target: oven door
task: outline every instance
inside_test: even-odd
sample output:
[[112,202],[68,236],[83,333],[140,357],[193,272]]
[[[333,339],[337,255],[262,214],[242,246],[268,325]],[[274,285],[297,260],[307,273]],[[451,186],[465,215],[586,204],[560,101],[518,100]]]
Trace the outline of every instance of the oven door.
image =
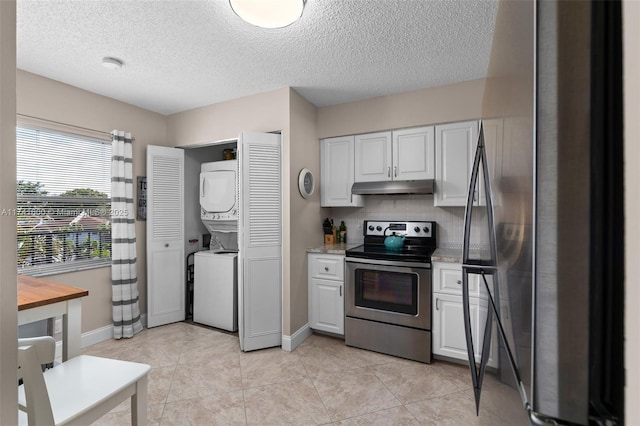
[[346,298],[345,307],[347,316],[357,318],[422,329],[429,330],[431,326],[431,269],[429,264],[417,264],[409,262],[400,262],[353,258],[346,258]]

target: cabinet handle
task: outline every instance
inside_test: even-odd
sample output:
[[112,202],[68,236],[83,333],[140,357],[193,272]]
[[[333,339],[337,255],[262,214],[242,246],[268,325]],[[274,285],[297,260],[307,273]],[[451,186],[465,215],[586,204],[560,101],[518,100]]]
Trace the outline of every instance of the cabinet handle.
[[324,268],[325,272],[328,272],[329,270],[329,269],[326,265]]
[[165,243],[164,247],[169,247],[169,243]]
[[342,285],[340,285],[339,290],[339,295],[342,296]]
[[462,282],[461,280],[457,280],[456,282],[459,286],[460,284],[461,286]]
[[435,302],[436,310],[439,310],[439,300],[440,299],[436,298],[436,304]]
[[394,166],[394,177],[397,177],[397,166]]
[[388,177],[391,177],[391,168],[392,167],[388,166]]

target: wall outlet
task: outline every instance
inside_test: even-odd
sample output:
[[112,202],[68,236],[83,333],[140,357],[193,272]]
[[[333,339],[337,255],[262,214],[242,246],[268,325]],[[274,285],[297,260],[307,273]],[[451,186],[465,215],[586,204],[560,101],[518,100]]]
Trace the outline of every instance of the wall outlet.
[[62,320],[61,318],[57,318],[55,319],[54,328],[54,333],[57,334],[61,333],[62,331]]

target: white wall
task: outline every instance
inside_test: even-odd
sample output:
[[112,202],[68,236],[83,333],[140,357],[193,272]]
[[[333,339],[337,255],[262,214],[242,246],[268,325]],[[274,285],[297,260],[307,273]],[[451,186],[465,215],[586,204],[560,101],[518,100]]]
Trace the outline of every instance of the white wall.
[[291,89],[289,98],[290,106],[290,130],[291,134],[290,153],[290,171],[289,184],[291,189],[290,206],[289,211],[285,213],[289,216],[291,249],[288,254],[290,277],[289,291],[283,298],[290,307],[289,318],[285,317],[285,323],[291,324],[290,329],[286,330],[284,335],[289,336],[308,323],[308,305],[307,262],[306,247],[323,245],[323,237],[321,226],[324,210],[320,206],[320,190],[316,191],[313,196],[306,199],[301,196],[298,189],[298,175],[301,169],[308,168],[319,181],[320,174],[320,149],[317,135],[316,108],[296,92]]
[[480,118],[482,114],[482,105],[485,82],[484,78],[454,84],[404,93],[378,97],[366,100],[325,107],[318,109],[318,138],[323,139],[329,137],[355,134],[441,123],[460,121]]
[[[16,90],[17,94],[16,104],[17,114],[107,133],[114,129],[130,131],[135,138],[133,145],[133,177],[146,176],[146,148],[147,144],[166,145],[167,121],[165,116],[24,71],[17,70]],[[89,296],[83,298],[82,321],[82,332],[94,330],[111,324],[112,311],[111,300],[111,267],[105,267],[71,273],[48,276],[49,280],[82,288],[89,290]],[[146,222],[136,220],[137,241],[138,277],[141,312],[146,314]],[[134,185],[134,200],[138,191]],[[11,180],[15,182],[15,169]]]
[[637,164],[640,159],[640,145],[637,138],[640,133],[640,82],[637,78],[640,74],[640,25],[640,2],[627,0],[623,2],[624,88],[625,161],[625,345],[625,366],[626,370],[625,413],[626,423],[630,425],[640,423],[640,345],[640,309],[640,276],[636,267],[640,254],[640,193],[637,186],[640,181],[640,169]]
[[[0,214],[0,425],[8,425],[17,424],[17,394],[16,390],[17,342],[17,317],[16,238],[16,223],[15,216],[8,214]],[[15,209],[16,203],[15,178],[16,174],[15,113],[16,104],[15,95],[16,41],[16,5],[14,0],[0,1],[0,177],[0,212],[4,209]]]

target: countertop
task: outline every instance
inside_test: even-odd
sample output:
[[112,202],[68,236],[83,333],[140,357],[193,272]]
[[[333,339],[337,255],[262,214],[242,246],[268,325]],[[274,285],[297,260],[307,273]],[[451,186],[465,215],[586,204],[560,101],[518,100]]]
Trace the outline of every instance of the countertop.
[[437,248],[432,255],[431,260],[433,262],[462,263],[462,249]]
[[363,243],[339,243],[341,244],[325,245],[309,248],[308,247],[307,252],[308,253],[327,254],[331,254],[344,255],[346,250],[360,245]]
[[[431,260],[433,262],[460,263],[462,262],[462,249],[441,248],[437,248],[432,255]],[[361,245],[361,243],[350,243],[344,244],[325,245],[315,247],[307,248],[307,253],[326,254],[344,255],[346,250]]]

